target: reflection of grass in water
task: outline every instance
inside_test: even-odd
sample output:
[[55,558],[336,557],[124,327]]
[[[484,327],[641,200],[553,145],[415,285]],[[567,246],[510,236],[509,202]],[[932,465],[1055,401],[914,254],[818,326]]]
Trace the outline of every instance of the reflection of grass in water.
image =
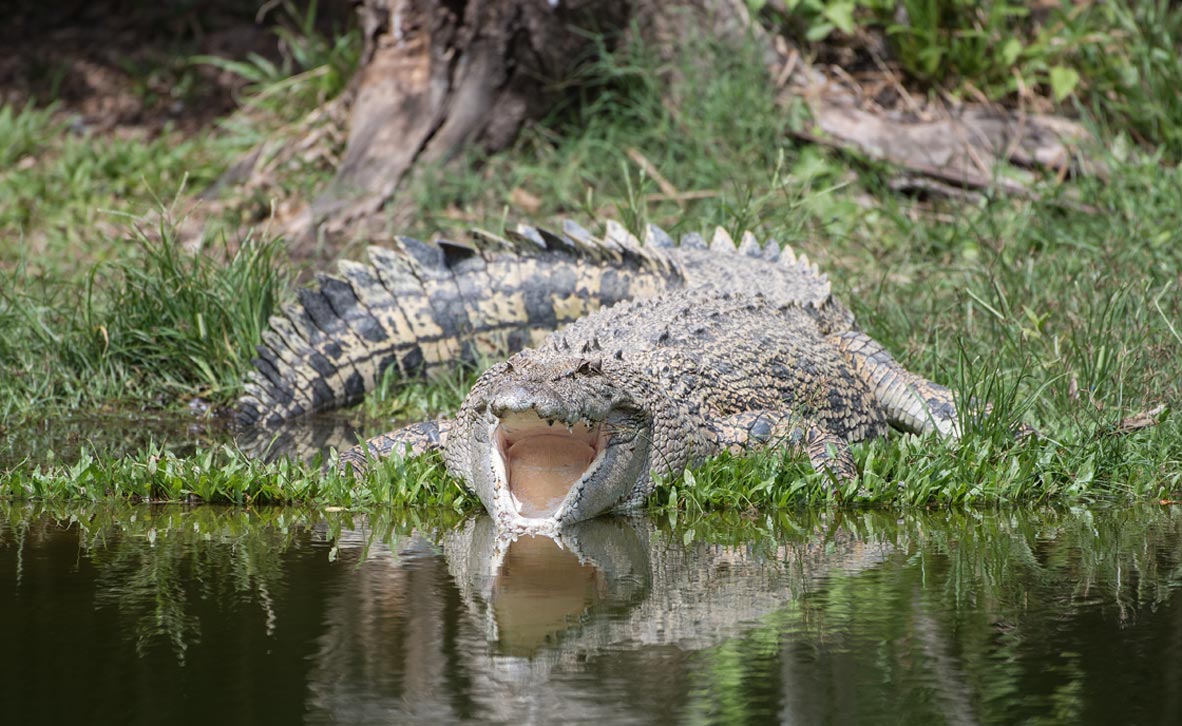
[[[1078,708],[1079,683],[1095,664],[1073,663],[1069,654],[1046,668],[1047,693],[1018,704],[1011,694],[1028,692],[1032,658],[1054,657],[1065,634],[1079,632],[1099,608],[1127,626],[1176,595],[1182,580],[1182,513],[1171,507],[1018,510],[864,511],[789,510],[755,518],[730,513],[662,518],[662,547],[692,547],[701,542],[724,545],[747,558],[734,564],[765,560],[803,580],[799,598],[790,598],[745,634],[697,654],[686,712],[704,720],[758,719],[781,682],[785,659],[807,657],[818,679],[837,678],[858,691],[857,714],[902,713],[910,720],[948,716],[957,689],[970,693],[980,713],[997,713],[1002,720],[1037,715],[1048,701],[1067,714]],[[183,663],[187,648],[203,636],[193,603],[210,601],[226,612],[257,607],[266,621],[290,585],[284,564],[291,549],[338,540],[343,530],[363,531],[367,543],[382,542],[397,550],[397,539],[413,531],[440,533],[457,524],[455,512],[381,509],[358,513],[272,508],[170,507],[14,503],[0,500],[0,546],[29,547],[60,532],[66,524],[77,529],[82,553],[100,573],[100,605],[116,607],[129,620],[141,655],[164,642]],[[830,547],[849,552],[853,542],[885,554],[844,570],[823,567]],[[821,573],[809,570],[810,556],[784,563],[785,552],[816,552]]]
[[[96,602],[100,606],[116,606],[124,617],[135,622],[135,640],[137,653],[142,656],[151,648],[157,638],[166,638],[171,644],[178,661],[183,662],[188,645],[200,639],[200,623],[196,616],[186,614],[187,589],[196,573],[189,570],[190,546],[177,537],[166,536],[147,546],[141,542],[126,543],[122,538],[117,538],[106,547],[92,552],[91,559],[100,572]],[[233,559],[222,560],[225,566],[232,569],[238,565]],[[223,555],[234,556],[234,547],[228,547]],[[207,544],[202,549],[212,549],[217,545]]]
[[[813,525],[821,539],[847,534],[888,545],[886,563],[866,570],[828,572],[818,584],[767,617],[749,633],[701,653],[686,709],[699,722],[757,722],[768,718],[756,710],[770,701],[757,693],[763,684],[774,684],[771,703],[791,703],[796,715],[811,715],[818,721],[837,693],[848,693],[843,720],[862,723],[964,722],[955,716],[975,713],[980,722],[1073,723],[1088,705],[1095,711],[1095,697],[1084,698],[1104,671],[1103,654],[1115,651],[1110,642],[1096,642],[1120,628],[1131,628],[1179,594],[1182,583],[1182,513],[1177,508],[1143,506],[1066,509],[838,513],[828,520],[786,515],[781,524],[798,533]],[[1165,663],[1145,661],[1151,672]]]
[[194,599],[215,603],[227,611],[248,600],[262,609],[269,635],[275,624],[274,599],[284,591],[283,555],[293,544],[304,526],[290,526],[308,516],[276,510],[262,513],[211,507],[136,508],[94,510],[90,518],[75,517],[83,547],[98,572],[97,604],[116,606],[126,619],[133,619],[137,652],[142,656],[161,638],[170,643],[179,662],[184,662],[186,649],[201,638],[201,623],[191,610]]
[[335,541],[343,529],[362,529],[368,533],[367,545],[376,542],[392,544],[405,533],[422,526],[444,526],[457,520],[453,511],[424,520],[424,513],[382,509],[362,514],[311,509],[271,508],[248,509],[208,506],[162,506],[51,502],[18,504],[0,498],[0,546],[16,546],[19,560],[26,550],[61,534],[63,527],[76,528],[81,551],[98,572],[96,604],[115,607],[133,624],[137,652],[142,656],[160,640],[169,643],[177,659],[183,664],[187,648],[201,639],[201,623],[193,611],[196,600],[216,604],[221,610],[232,611],[248,601],[261,610],[268,635],[276,625],[274,603],[286,592],[285,553],[313,541],[328,543]]

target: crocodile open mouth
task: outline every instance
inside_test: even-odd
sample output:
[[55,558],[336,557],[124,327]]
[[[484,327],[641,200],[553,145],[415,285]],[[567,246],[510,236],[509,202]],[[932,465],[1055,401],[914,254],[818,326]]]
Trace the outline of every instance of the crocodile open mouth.
[[495,445],[504,469],[504,475],[519,515],[529,518],[545,518],[555,516],[573,486],[594,472],[602,460],[609,438],[606,427],[600,422],[582,421],[571,423],[542,419],[533,410],[509,413],[499,419],[495,427]]

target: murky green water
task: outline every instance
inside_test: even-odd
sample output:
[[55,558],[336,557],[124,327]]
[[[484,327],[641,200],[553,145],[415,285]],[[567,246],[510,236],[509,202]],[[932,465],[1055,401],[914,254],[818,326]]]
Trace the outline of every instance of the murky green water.
[[588,522],[559,543],[538,538],[499,544],[486,520],[265,510],[116,507],[44,509],[0,502],[0,709],[4,723],[449,723],[669,723],[1182,723],[1182,510],[1165,507],[1023,512],[790,514],[754,521],[721,516],[688,522],[610,519]]

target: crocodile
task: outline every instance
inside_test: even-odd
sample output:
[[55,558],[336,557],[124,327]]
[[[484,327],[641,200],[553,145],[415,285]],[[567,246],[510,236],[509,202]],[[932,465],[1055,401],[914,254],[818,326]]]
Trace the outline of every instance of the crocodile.
[[888,429],[959,436],[958,415],[951,390],[903,369],[880,344],[848,323],[839,325],[826,306],[707,286],[667,292],[652,298],[621,303],[587,316],[487,370],[476,382],[454,419],[418,423],[377,437],[342,455],[342,464],[362,470],[368,457],[441,450],[448,470],[473,490],[501,528],[509,532],[551,533],[604,512],[638,507],[654,489],[656,480],[726,451],[736,454],[780,445],[805,452],[813,466],[834,482],[850,482],[858,475],[848,444],[885,435]]
[[720,227],[709,242],[695,232],[683,236],[678,246],[664,230],[648,224],[642,243],[619,223],[609,221],[601,238],[569,220],[556,232],[519,224],[503,236],[475,229],[469,242],[438,240],[432,245],[407,236],[395,237],[396,248],[370,247],[369,264],[340,260],[338,275],[320,273],[317,285],[298,290],[298,300],[272,318],[236,409],[236,420],[245,427],[276,427],[290,419],[355,403],[387,377],[435,377],[460,365],[476,365],[540,343],[547,334],[600,308],[677,289],[705,287],[740,291],[756,281],[777,301],[815,304],[833,327],[853,327],[853,315],[831,297],[829,280],[807,258],[771,240],[762,245],[748,232],[737,243]]

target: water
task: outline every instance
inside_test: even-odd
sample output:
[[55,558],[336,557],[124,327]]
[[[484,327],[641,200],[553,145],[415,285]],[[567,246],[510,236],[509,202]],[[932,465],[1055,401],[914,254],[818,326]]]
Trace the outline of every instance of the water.
[[586,523],[558,541],[526,538],[505,546],[485,518],[391,512],[351,513],[168,507],[63,506],[56,509],[0,502],[0,707],[4,723],[566,723],[1071,723],[1182,724],[1182,510],[1156,506],[998,512],[806,512],[751,519],[720,515],[695,520],[601,519]]

